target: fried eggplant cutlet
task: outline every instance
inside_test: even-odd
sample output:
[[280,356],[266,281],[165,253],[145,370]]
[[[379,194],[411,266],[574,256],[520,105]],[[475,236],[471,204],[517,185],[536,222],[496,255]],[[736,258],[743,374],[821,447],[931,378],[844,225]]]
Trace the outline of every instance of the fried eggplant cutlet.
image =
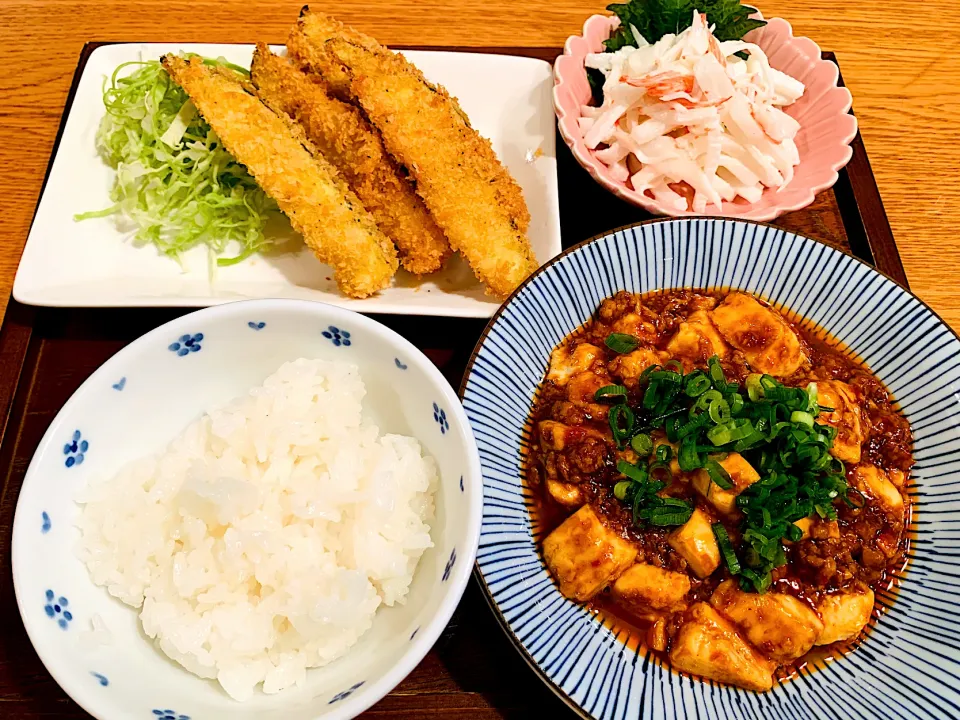
[[310,10],[309,6],[304,5],[301,9],[298,21],[291,29],[286,45],[288,53],[303,69],[322,76],[330,92],[335,96],[345,101],[352,101],[350,87],[352,76],[348,68],[339,63],[324,47],[326,41],[335,38],[343,39],[366,48],[374,52],[389,52],[373,38],[353,29],[332,17]]
[[506,297],[538,266],[526,235],[530,217],[519,186],[501,164],[488,141],[480,136],[471,126],[456,101],[441,87],[430,84],[410,62],[376,44],[374,40],[304,7],[287,47],[298,63],[341,84],[344,73],[350,78],[349,94],[380,132],[387,150],[414,175],[417,191],[454,248],[466,258],[478,278],[497,296]]
[[283,58],[272,54],[266,44],[258,43],[251,67],[251,77],[260,99],[276,112],[288,115],[300,124],[311,142],[342,175],[381,229],[396,244],[403,268],[414,274],[426,274],[438,270],[451,252],[448,242],[396,162],[386,151],[379,133],[370,124],[359,109],[329,95],[321,78],[307,75]]
[[245,166],[264,191],[275,200],[319,260],[333,267],[338,286],[346,295],[357,298],[369,296],[388,285],[398,266],[395,248],[334,168],[312,147],[297,125],[271,111],[259,100],[245,91],[239,77],[225,71],[212,70],[196,57],[189,59],[168,55],[162,58],[163,67],[191,98],[200,113],[217,134],[226,149]]

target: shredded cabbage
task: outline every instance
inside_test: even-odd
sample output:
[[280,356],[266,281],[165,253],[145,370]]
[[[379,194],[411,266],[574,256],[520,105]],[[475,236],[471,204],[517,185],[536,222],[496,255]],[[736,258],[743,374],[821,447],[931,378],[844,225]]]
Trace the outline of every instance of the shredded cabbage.
[[[110,195],[113,205],[103,210],[75,215],[75,221],[118,214],[118,226],[134,230],[137,242],[154,244],[159,251],[177,260],[182,252],[205,243],[215,257],[225,253],[232,243],[237,243],[241,251],[233,257],[218,258],[217,265],[232,265],[272,245],[263,233],[268,220],[279,212],[275,202],[262,191],[243,166],[226,151],[209,125],[202,119],[184,91],[174,83],[158,61],[130,61],[116,67],[102,96],[106,110],[96,136],[98,152],[117,173]],[[209,63],[247,72],[223,60],[204,60]],[[131,66],[137,68],[132,72],[123,72]]]

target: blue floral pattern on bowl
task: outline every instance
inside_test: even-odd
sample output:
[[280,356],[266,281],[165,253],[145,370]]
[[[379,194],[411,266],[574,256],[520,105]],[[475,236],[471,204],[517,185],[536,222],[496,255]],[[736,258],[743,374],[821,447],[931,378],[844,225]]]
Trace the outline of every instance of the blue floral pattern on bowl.
[[439,407],[437,403],[433,403],[433,413],[434,421],[439,424],[441,433],[444,435],[449,428],[449,423],[445,411]]
[[264,328],[266,324],[262,321],[258,322],[250,321],[247,323],[248,327],[254,330],[258,331]]
[[118,382],[113,384],[112,387],[114,390],[121,391],[124,389],[126,382],[126,376],[120,378]]
[[91,671],[90,673],[98,682],[102,687],[106,687],[109,685],[109,681],[107,677],[97,672]]
[[351,332],[335,327],[337,326],[330,325],[327,330],[323,331],[322,335],[333,343],[334,346],[351,346]]
[[182,357],[201,350],[201,343],[204,338],[203,333],[197,333],[193,335],[187,334],[182,335],[179,339],[168,346],[168,350],[173,352]]
[[67,456],[65,460],[65,466],[69,468],[83,463],[85,455],[89,448],[89,441],[82,439],[82,435],[80,430],[76,430],[73,434],[71,441],[65,444],[62,452]]
[[46,511],[42,511],[41,516],[42,521],[41,528],[41,533],[45,534],[49,532],[52,526],[52,523],[49,515]]
[[168,709],[160,710],[162,709],[153,709],[152,713],[156,720],[191,720],[190,716],[183,714],[177,714],[174,710]]
[[64,630],[68,629],[70,623],[73,619],[72,613],[67,609],[68,601],[66,597],[60,596],[58,599],[52,589],[47,589],[45,595],[46,603],[44,606],[44,611],[48,617],[55,620],[60,628]]
[[347,698],[351,695],[364,684],[364,681],[360,681],[349,688],[334,695],[328,704],[334,704]]
[[401,370],[406,370],[408,369],[408,365],[402,362],[398,357],[394,359],[396,367]]
[[451,553],[445,567],[442,577],[442,581],[445,582],[449,579],[452,570],[456,562],[457,558],[456,547],[451,552]]

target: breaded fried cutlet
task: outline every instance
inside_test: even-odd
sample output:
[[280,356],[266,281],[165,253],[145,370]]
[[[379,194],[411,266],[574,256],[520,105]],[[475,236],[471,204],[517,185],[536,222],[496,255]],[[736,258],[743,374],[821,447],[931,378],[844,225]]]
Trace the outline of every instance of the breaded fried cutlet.
[[304,5],[301,9],[298,21],[291,29],[286,45],[288,54],[303,69],[322,76],[327,84],[329,91],[335,96],[346,101],[351,100],[350,87],[352,77],[348,69],[336,61],[324,47],[326,41],[337,38],[365,47],[373,52],[388,52],[375,39],[360,32],[327,15],[311,11],[308,5]]
[[526,235],[530,217],[519,186],[498,160],[489,142],[476,132],[455,99],[442,88],[427,81],[416,67],[365,35],[305,6],[288,40],[288,51],[299,65],[324,77],[337,94],[358,104],[380,133],[387,149],[415,178],[417,191],[454,248],[466,258],[477,276],[493,294],[505,297],[538,266]]
[[451,252],[449,244],[398,165],[385,149],[379,133],[366,119],[358,108],[328,95],[324,81],[316,76],[308,76],[284,58],[272,54],[266,44],[258,43],[251,67],[251,78],[260,99],[276,112],[285,113],[301,124],[308,139],[341,174],[373,217],[379,227],[396,244],[402,267],[413,274],[426,274],[438,270]]
[[382,135],[386,148],[416,178],[417,190],[454,249],[460,252],[492,294],[505,298],[538,267],[526,234],[530,217],[519,186],[501,164],[488,141],[480,136],[465,120],[460,109],[443,88],[428,84],[420,72],[400,55],[375,51],[335,37],[323,45],[351,73],[350,93]]
[[189,59],[168,55],[161,59],[163,66],[177,84],[183,88],[229,152],[246,167],[264,191],[275,200],[319,260],[333,267],[338,286],[346,295],[357,298],[369,296],[388,285],[398,266],[395,248],[334,168],[315,150],[289,118],[277,115],[256,98],[245,91],[238,76],[236,80],[227,73],[213,71],[196,56]]

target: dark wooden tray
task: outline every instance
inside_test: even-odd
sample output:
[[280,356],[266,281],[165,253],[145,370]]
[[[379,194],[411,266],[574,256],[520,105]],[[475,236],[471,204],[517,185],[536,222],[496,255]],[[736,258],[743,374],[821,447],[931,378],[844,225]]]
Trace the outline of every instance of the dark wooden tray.
[[[0,333],[0,615],[0,718],[89,718],[53,681],[34,652],[19,617],[13,589],[10,562],[10,540],[16,502],[26,469],[44,431],[68,398],[94,370],[117,351],[147,331],[190,309],[77,309],[29,308],[11,300]],[[542,684],[498,626],[476,582],[472,580],[449,626],[426,658],[394,691],[364,715],[369,717],[422,718],[576,717],[573,713]],[[853,157],[834,189],[821,193],[810,207],[781,217],[775,225],[815,238],[863,259],[906,287],[906,278],[860,136],[853,141]],[[578,165],[558,135],[557,140],[562,233],[565,247],[619,226],[650,218],[646,213],[608,194]],[[478,320],[384,316],[376,318],[408,338],[437,364],[453,387],[458,387],[470,354],[486,323]],[[537,57],[552,62],[559,50],[548,48],[470,48],[474,51]],[[91,51],[103,43],[89,43],[84,47],[64,112],[64,120],[71,106],[78,81]]]

